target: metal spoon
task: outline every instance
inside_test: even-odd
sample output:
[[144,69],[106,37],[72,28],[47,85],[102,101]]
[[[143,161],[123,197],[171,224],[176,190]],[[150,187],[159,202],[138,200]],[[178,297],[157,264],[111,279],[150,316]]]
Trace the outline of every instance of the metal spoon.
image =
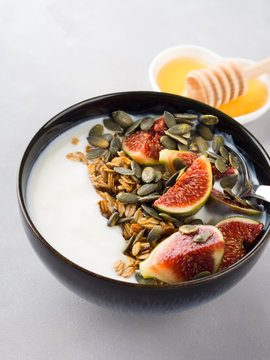
[[270,203],[270,186],[268,185],[256,185],[251,183],[249,179],[249,173],[247,167],[243,158],[242,155],[226,145],[226,147],[232,155],[233,155],[238,159],[239,165],[239,171],[242,176],[242,184],[239,182],[236,184],[235,189],[237,195],[242,198],[252,197],[257,198]]

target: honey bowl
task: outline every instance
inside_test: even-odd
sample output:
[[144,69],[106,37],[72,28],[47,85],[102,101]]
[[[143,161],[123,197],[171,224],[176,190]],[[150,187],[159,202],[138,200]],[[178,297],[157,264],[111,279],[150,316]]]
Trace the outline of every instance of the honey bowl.
[[[255,63],[255,61],[239,58],[228,58],[222,57],[211,51],[203,47],[191,45],[183,45],[169,48],[157,55],[152,62],[149,69],[149,77],[152,88],[156,91],[161,91],[178,95],[187,96],[184,89],[185,83],[185,79],[189,71],[194,70],[198,70],[204,67],[213,66],[223,62],[232,60],[237,61],[239,65],[246,66]],[[265,74],[257,78],[249,80],[247,93],[226,104],[222,105],[217,109],[234,118],[242,124],[246,124],[259,118],[269,110],[270,106],[270,74]]]

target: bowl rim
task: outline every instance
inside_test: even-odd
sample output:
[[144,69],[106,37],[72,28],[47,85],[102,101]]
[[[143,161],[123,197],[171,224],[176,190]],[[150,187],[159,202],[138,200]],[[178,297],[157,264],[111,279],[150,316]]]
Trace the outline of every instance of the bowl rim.
[[29,153],[36,141],[44,132],[49,125],[58,120],[64,115],[84,105],[100,100],[122,96],[128,96],[139,95],[141,96],[150,95],[159,97],[160,96],[176,98],[183,98],[187,101],[201,107],[212,109],[223,117],[227,117],[237,124],[237,126],[243,127],[245,132],[249,135],[264,157],[270,168],[270,157],[264,148],[252,133],[238,122],[224,113],[204,103],[178,95],[167,93],[151,91],[128,91],[126,92],[119,92],[100,95],[82,101],[74,104],[63,110],[54,116],[43,125],[34,135],[28,144],[19,163],[16,180],[16,190],[19,206],[25,221],[38,240],[51,252],[57,257],[68,265],[92,277],[108,282],[115,285],[126,286],[133,288],[152,289],[174,289],[183,288],[207,282],[211,280],[217,279],[225,274],[231,273],[243,263],[247,261],[251,257],[263,246],[265,246],[270,230],[270,222],[266,229],[258,242],[244,257],[225,269],[206,277],[179,283],[154,284],[144,284],[134,283],[126,281],[114,279],[108,277],[94,272],[83,267],[70,260],[55,249],[40,233],[32,221],[24,199],[22,185],[22,176],[27,158]]
[[[156,55],[151,62],[148,71],[148,75],[149,81],[154,91],[162,92],[157,83],[157,80],[155,76],[155,71],[157,64],[159,69],[163,66],[162,65],[158,65],[160,61],[163,65],[163,58],[168,54],[168,59],[164,63],[164,64],[177,57],[172,57],[169,55],[178,51],[182,52],[197,51],[203,54],[207,57],[209,57],[210,63],[211,64],[213,60],[215,64],[224,61],[229,61],[234,60],[244,63],[249,64],[253,64],[257,62],[251,59],[239,57],[232,57],[222,56],[212,50],[202,46],[190,44],[183,44],[169,47],[163,50]],[[267,87],[268,95],[266,103],[260,108],[250,113],[234,117],[241,125],[249,123],[258,119],[266,113],[270,108],[270,74],[267,73],[260,76],[262,80]],[[200,57],[198,54],[198,58]]]

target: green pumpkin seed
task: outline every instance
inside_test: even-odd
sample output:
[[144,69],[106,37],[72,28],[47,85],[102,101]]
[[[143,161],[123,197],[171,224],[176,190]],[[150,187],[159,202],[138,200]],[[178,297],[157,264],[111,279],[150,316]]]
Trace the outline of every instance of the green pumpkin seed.
[[108,150],[108,152],[107,150],[104,156],[104,162],[107,163],[111,158],[111,151]]
[[139,198],[139,202],[142,203],[144,203],[153,202],[159,198],[160,198],[160,194],[149,194],[149,195]]
[[192,279],[193,280],[195,280],[206,277],[207,276],[208,276],[212,274],[208,271],[203,271],[195,275]]
[[131,249],[134,241],[135,239],[135,235],[133,234],[128,241],[123,251],[124,254],[127,255]]
[[118,212],[114,212],[110,217],[107,222],[107,226],[111,227],[115,225],[119,219],[120,216]]
[[162,230],[162,226],[158,225],[154,226],[153,227],[148,234],[147,239],[148,242],[152,243],[153,241],[157,241],[160,237],[162,233],[163,229]]
[[168,131],[170,134],[181,135],[188,133],[190,131],[191,127],[190,125],[184,123],[182,124],[178,124],[173,126],[168,129]]
[[139,179],[140,179],[142,174],[142,170],[139,164],[137,163],[133,160],[132,160],[131,164],[131,168],[134,173],[135,176]]
[[141,196],[147,195],[155,191],[158,187],[159,183],[149,183],[151,184],[146,184],[142,185],[137,191],[137,193],[140,197]]
[[211,232],[203,232],[203,233],[195,235],[193,239],[194,242],[200,243],[204,243],[214,234]]
[[114,167],[113,170],[118,173],[122,175],[134,175],[134,172],[130,169],[129,169],[122,167]]
[[214,152],[218,153],[220,151],[220,147],[223,146],[224,146],[224,140],[222,136],[215,136],[212,143],[212,147]]
[[186,167],[187,165],[187,164],[184,160],[179,157],[177,157],[173,159],[172,164],[175,170],[177,171],[182,169]]
[[159,182],[162,178],[162,174],[161,171],[157,170],[155,172],[155,176],[154,181],[155,183]]
[[172,187],[175,183],[177,178],[178,178],[180,171],[178,171],[170,177],[165,183],[165,187]]
[[109,147],[109,143],[106,139],[102,138],[104,137],[91,135],[87,137],[87,139],[90,145],[101,148],[107,148]]
[[202,225],[203,223],[203,221],[201,219],[197,218],[193,219],[190,221],[190,224],[195,225]]
[[141,229],[143,230],[140,230],[138,234],[137,234],[133,243],[134,245],[135,243],[140,241],[144,234],[146,229]]
[[202,115],[201,117],[200,115],[199,121],[205,125],[210,126],[217,125],[219,121],[218,117],[217,117],[213,115]]
[[165,131],[165,134],[174,140],[177,140],[175,141],[182,143],[180,144],[188,145],[188,140],[183,137],[183,136],[172,134],[168,131]]
[[201,137],[197,137],[196,139],[195,137],[195,141],[194,139],[196,146],[197,144],[198,149],[201,153],[205,153],[208,150],[209,146],[208,142],[204,139]]
[[116,197],[118,201],[120,201],[126,203],[134,204],[138,202],[139,197],[135,194],[131,193],[126,193],[122,192],[124,193],[118,193]]
[[176,123],[175,119],[173,115],[167,111],[164,111],[164,119],[167,126],[169,128],[175,125],[176,125]]
[[182,118],[175,118],[176,123],[179,124],[187,124],[191,126],[195,125],[193,124],[195,123],[191,120],[186,119]]
[[135,277],[136,281],[140,284],[147,285],[157,285],[157,280],[154,278],[145,278],[138,272],[135,273]]
[[238,158],[230,153],[229,156],[229,161],[232,167],[238,170],[240,165],[239,162]]
[[101,148],[97,148],[93,149],[88,152],[87,151],[86,158],[90,160],[96,158],[97,158],[105,154],[106,150],[107,149]]
[[142,173],[141,177],[143,182],[146,183],[151,183],[155,178],[156,173],[154,169],[151,167],[145,167],[142,172]]
[[157,211],[156,211],[151,207],[144,204],[141,204],[141,206],[144,212],[152,217],[153,217],[159,220],[161,220],[163,219],[159,216]]
[[222,159],[218,159],[220,158],[216,159],[215,164],[215,165],[219,172],[220,171],[222,173],[226,171],[226,165],[224,160]]
[[166,148],[168,149],[175,150],[176,148],[176,142],[168,136],[162,136],[160,139],[161,144]]
[[153,125],[155,120],[154,118],[147,117],[149,118],[145,118],[141,121],[140,126],[141,130],[145,131],[150,129]]
[[184,119],[193,120],[193,121],[198,119],[198,115],[197,114],[183,113],[176,113],[178,114],[174,114],[175,118],[180,119]]
[[100,136],[102,135],[104,131],[104,127],[100,124],[96,124],[96,125],[92,127],[92,128],[89,132],[89,137],[90,135],[95,136]]
[[204,139],[208,141],[212,140],[213,136],[213,134],[209,127],[202,124],[198,124],[196,128],[198,133],[200,133],[198,134],[204,138]]
[[191,142],[189,145],[189,151],[196,152],[200,151],[199,150],[199,149],[196,143],[195,142]]
[[182,143],[177,142],[177,146],[178,150],[183,151],[188,151],[188,146],[186,145],[180,144]]
[[185,139],[190,139],[191,137],[191,133],[189,132],[182,135]]
[[182,221],[171,216],[165,213],[159,213],[159,216],[164,219],[171,222],[176,226],[180,227],[183,223]]
[[229,175],[224,177],[220,180],[220,184],[222,188],[231,188],[229,189],[233,188],[236,183],[238,179],[238,175]]
[[124,111],[118,110],[113,112],[112,115],[114,121],[122,127],[120,128],[126,128],[130,127],[133,123],[133,121],[131,117],[126,113]]
[[125,133],[125,135],[128,135],[135,131],[139,127],[142,120],[143,119],[139,119],[136,121],[129,127],[128,128]]
[[179,229],[182,234],[190,234],[194,233],[198,231],[198,227],[196,225],[192,224],[185,224],[187,225],[182,225]]
[[227,150],[224,146],[220,146],[219,151],[222,157],[227,161],[229,161],[229,154]]
[[114,149],[116,152],[121,150],[122,149],[122,145],[121,141],[119,137],[113,137],[113,138],[110,143],[110,149]]
[[109,142],[111,142],[112,138],[113,140],[113,135],[110,133],[105,133],[107,134],[103,134],[102,137]]
[[126,222],[133,220],[135,217],[136,216],[132,216],[128,217],[125,217],[121,218],[117,221],[117,225],[119,225]]
[[104,126],[109,130],[117,133],[121,133],[123,132],[123,128],[118,124],[112,120],[108,118],[106,119],[104,119],[103,122]]

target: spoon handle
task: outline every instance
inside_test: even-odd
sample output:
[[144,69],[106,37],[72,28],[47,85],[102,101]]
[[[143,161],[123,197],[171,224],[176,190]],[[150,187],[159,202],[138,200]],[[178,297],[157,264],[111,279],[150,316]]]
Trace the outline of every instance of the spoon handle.
[[247,79],[251,79],[261,75],[265,73],[270,72],[270,58],[267,58],[255,64],[249,66],[244,69],[245,74],[247,78]]
[[270,186],[268,185],[255,185],[257,186],[253,186],[254,194],[253,196],[257,198],[270,203]]

